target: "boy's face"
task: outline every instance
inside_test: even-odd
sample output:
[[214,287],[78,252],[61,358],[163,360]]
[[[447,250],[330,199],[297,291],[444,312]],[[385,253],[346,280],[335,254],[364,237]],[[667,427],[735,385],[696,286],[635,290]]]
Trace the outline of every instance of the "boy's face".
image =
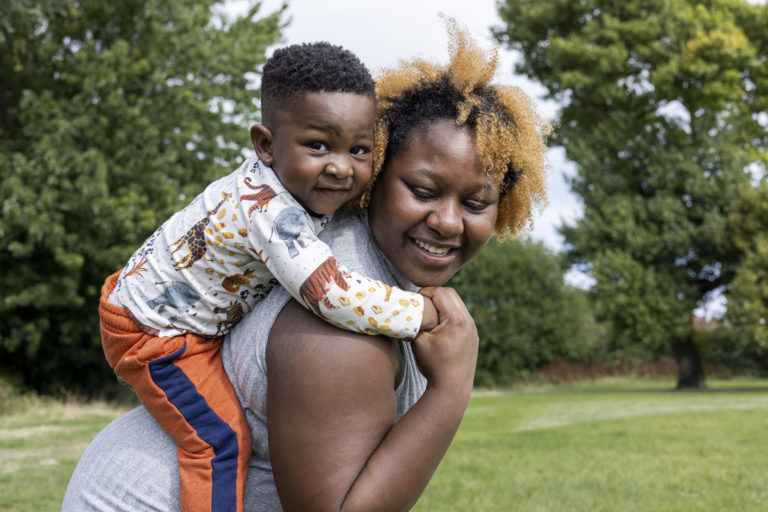
[[298,96],[288,108],[276,113],[275,118],[268,130],[272,135],[266,134],[266,145],[259,146],[257,127],[252,128],[251,133],[254,145],[259,156],[264,163],[271,166],[287,190],[309,211],[319,214],[330,214],[346,203],[358,197],[368,183],[371,175],[375,107],[372,99],[360,94],[337,92],[311,92]]

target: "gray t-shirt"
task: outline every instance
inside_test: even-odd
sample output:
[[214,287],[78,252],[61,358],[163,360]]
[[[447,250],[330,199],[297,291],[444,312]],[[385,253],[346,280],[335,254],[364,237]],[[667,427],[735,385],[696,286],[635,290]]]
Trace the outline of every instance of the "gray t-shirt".
[[[135,512],[142,511],[178,512],[178,471],[175,443],[151,417],[142,406],[117,419],[100,432],[84,452],[69,484],[62,508],[62,512],[113,511]],[[283,289],[275,288],[227,337],[222,347],[222,359],[246,413],[253,440],[253,450],[246,491],[246,511],[281,511],[272,476],[268,449],[266,423],[266,388],[267,384],[265,350],[271,325],[290,297]],[[372,278],[405,288],[414,289],[383,256],[373,240],[363,212],[350,212],[336,216],[320,236],[330,246],[336,258],[349,268]],[[397,419],[415,403],[424,391],[426,382],[418,371],[409,343],[393,341],[398,344],[402,367],[402,376],[396,390]]]

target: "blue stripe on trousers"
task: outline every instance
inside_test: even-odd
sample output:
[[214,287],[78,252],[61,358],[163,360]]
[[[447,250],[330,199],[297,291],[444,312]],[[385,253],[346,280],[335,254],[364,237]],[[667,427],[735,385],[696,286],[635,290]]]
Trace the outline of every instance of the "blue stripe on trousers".
[[186,350],[186,342],[179,351],[149,363],[150,375],[155,384],[165,392],[169,402],[175,406],[201,439],[212,447],[215,455],[211,462],[212,495],[211,510],[218,511],[236,511],[236,488],[238,445],[236,435],[230,426],[222,420],[208,405],[205,399],[197,390],[192,382],[182,370],[172,362]]

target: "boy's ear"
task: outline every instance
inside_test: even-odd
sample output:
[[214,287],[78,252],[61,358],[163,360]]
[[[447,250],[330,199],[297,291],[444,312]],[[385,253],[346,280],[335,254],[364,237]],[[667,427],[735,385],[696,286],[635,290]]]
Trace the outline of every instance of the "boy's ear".
[[274,160],[273,153],[273,135],[270,129],[264,125],[259,123],[255,123],[250,128],[250,136],[255,151],[260,160],[267,166],[271,166]]

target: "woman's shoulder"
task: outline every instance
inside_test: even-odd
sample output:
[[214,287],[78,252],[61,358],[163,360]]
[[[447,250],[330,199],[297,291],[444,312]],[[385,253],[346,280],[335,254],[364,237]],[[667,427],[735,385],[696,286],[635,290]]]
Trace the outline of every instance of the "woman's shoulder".
[[283,369],[293,376],[299,375],[312,382],[312,386],[334,390],[336,386],[325,381],[332,380],[336,383],[378,379],[391,382],[393,390],[400,373],[401,361],[397,346],[398,341],[380,336],[371,336],[339,329],[318,318],[295,302],[290,302],[282,311],[272,326],[266,351],[267,366],[270,371]]
[[[326,398],[333,403],[351,403],[358,399],[368,407],[377,402],[373,397],[377,393],[384,393],[390,398],[386,401],[386,407],[395,407],[391,412],[398,419],[415,403],[424,391],[427,383],[419,372],[410,343],[382,336],[373,336],[339,329],[325,322],[300,306],[297,302],[291,302],[283,310],[273,324],[266,349],[265,361],[271,391],[283,386],[297,387],[314,401]],[[288,379],[279,382],[273,377],[277,374],[288,375]],[[340,394],[341,389],[347,394],[342,401]]]

